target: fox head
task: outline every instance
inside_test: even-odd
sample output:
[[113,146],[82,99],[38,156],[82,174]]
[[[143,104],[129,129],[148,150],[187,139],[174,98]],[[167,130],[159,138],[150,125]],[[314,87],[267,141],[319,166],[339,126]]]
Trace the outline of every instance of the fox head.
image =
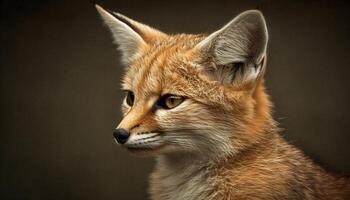
[[263,77],[266,66],[266,54],[268,35],[265,21],[261,11],[251,10],[242,13],[220,29],[212,34],[206,35],[179,34],[169,35],[117,13],[108,11],[97,5],[95,6],[111,33],[121,52],[121,59],[125,67],[125,74],[122,81],[122,88],[125,92],[126,96],[122,106],[124,117],[114,131],[114,136],[117,142],[133,152],[147,152],[153,154],[182,153],[203,156],[212,159],[233,155],[262,140],[273,123],[270,113],[271,104],[264,90]]

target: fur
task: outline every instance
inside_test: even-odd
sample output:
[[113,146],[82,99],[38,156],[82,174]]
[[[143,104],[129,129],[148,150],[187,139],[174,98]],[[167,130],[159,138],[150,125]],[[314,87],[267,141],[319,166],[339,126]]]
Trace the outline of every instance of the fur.
[[[125,66],[125,73],[122,83],[123,90],[132,91],[136,97],[132,107],[124,101],[122,108],[124,116],[118,127],[130,131],[130,136],[123,146],[138,154],[151,155],[156,157],[157,164],[150,178],[150,196],[152,200],[243,199],[350,199],[350,179],[330,174],[315,164],[299,150],[285,141],[279,134],[279,129],[271,114],[272,104],[269,97],[265,91],[264,78],[268,37],[266,25],[263,15],[257,10],[244,12],[219,30],[208,36],[184,34],[168,35],[119,14],[112,14],[99,6],[95,6],[110,29],[115,40],[120,48]],[[161,97],[166,94],[173,94],[187,98],[174,109],[163,109],[155,106]]]

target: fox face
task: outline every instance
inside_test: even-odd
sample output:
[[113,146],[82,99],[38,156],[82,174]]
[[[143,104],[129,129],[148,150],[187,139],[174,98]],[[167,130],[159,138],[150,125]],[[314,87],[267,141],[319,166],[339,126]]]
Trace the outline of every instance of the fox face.
[[185,153],[210,159],[217,159],[237,153],[251,145],[263,137],[262,133],[273,125],[273,121],[270,115],[270,103],[263,86],[263,75],[266,67],[266,52],[268,37],[265,20],[263,16],[259,11],[253,10],[242,13],[216,32],[209,35],[202,35],[181,34],[169,35],[117,13],[107,11],[96,5],[98,11],[110,31],[121,52],[122,62],[125,66],[125,74],[122,81],[122,89],[125,93],[125,98],[122,105],[122,110],[124,117],[114,131],[114,136],[117,142],[133,152],[147,154]]

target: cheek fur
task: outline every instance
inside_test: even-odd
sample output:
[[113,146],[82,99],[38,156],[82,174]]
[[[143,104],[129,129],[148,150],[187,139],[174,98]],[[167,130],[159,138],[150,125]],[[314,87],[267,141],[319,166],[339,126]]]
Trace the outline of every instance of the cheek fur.
[[[221,128],[229,125],[222,118],[225,114],[219,110],[211,110],[206,106],[196,102],[190,100],[186,100],[181,104],[173,109],[168,110],[162,109],[157,110],[155,114],[155,118],[163,129],[170,131],[181,131],[182,129],[191,131],[195,131],[197,130],[201,132],[206,132],[227,129],[225,128]],[[216,120],[220,118],[222,120]]]
[[[204,105],[188,101],[187,103],[176,109],[172,110],[160,110],[156,114],[156,119],[161,128],[165,131],[164,139],[169,143],[179,147],[182,150],[201,152],[206,155],[215,157],[222,154],[218,152],[232,152],[231,149],[230,137],[232,133],[231,124],[220,118],[226,115],[221,112],[213,112]],[[217,120],[219,118],[222,120]]]
[[178,106],[173,109],[161,109],[157,110],[155,114],[155,118],[164,129],[170,131],[178,129],[187,128],[185,127],[189,128],[206,120],[199,118],[203,117],[208,116],[208,114],[205,109],[204,109],[198,104],[193,103],[191,100],[186,100]]

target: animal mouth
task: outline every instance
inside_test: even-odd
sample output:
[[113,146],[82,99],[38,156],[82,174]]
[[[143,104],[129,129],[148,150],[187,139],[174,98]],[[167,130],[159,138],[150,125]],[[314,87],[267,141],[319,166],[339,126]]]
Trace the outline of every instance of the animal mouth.
[[133,151],[149,151],[154,150],[158,148],[162,145],[161,139],[161,135],[160,133],[150,132],[152,133],[133,134],[129,139],[124,145],[128,150]]

